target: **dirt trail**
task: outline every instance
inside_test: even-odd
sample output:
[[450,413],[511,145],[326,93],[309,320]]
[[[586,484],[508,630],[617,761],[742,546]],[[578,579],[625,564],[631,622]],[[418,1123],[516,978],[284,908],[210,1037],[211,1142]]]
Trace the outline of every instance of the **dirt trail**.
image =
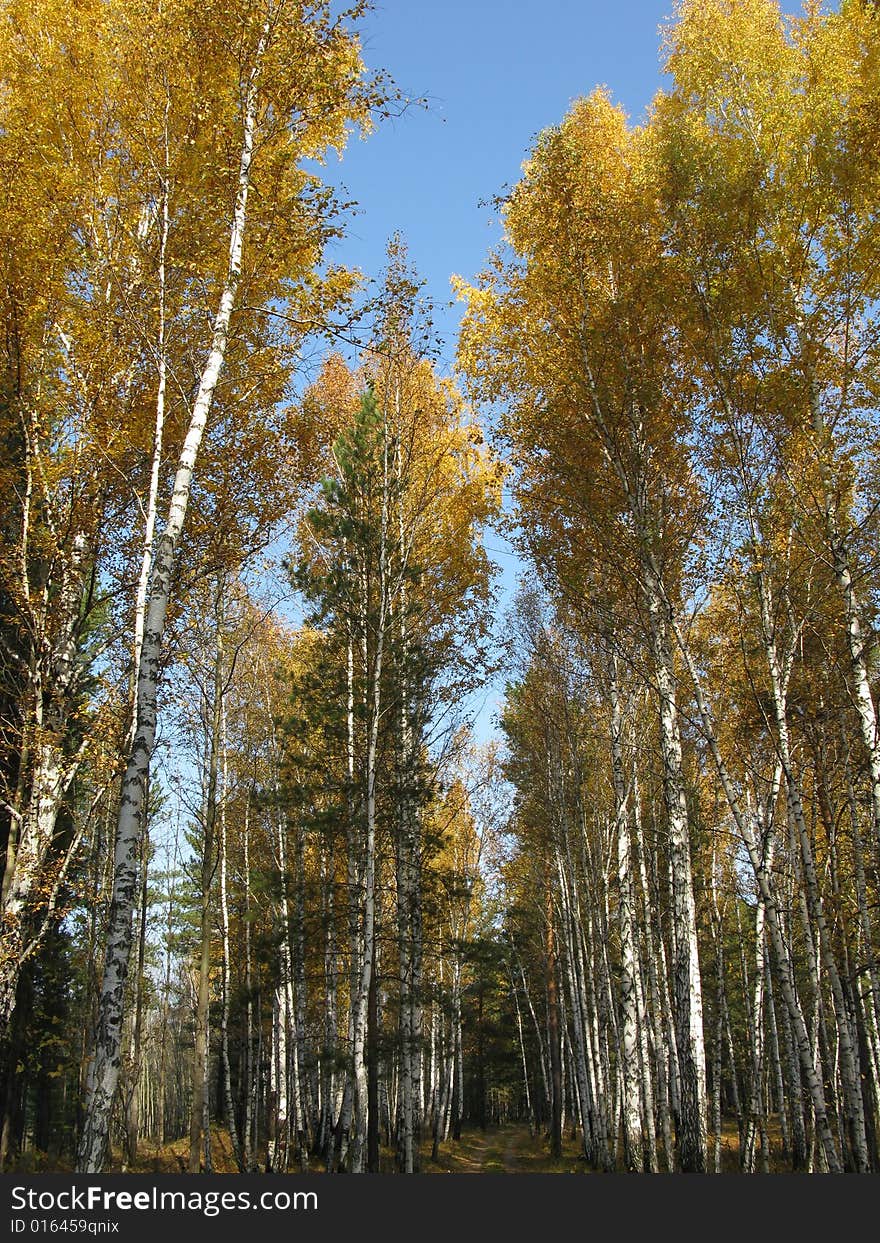
[[[478,1128],[465,1128],[460,1141],[451,1140],[442,1145],[437,1162],[430,1158],[430,1143],[427,1139],[422,1151],[422,1172],[427,1173],[484,1173],[511,1174],[534,1173],[587,1173],[585,1163],[579,1159],[579,1143],[566,1137],[562,1158],[555,1160],[550,1157],[546,1136],[531,1137],[525,1124],[507,1124],[482,1131]],[[188,1168],[189,1139],[181,1138],[156,1151],[145,1141],[140,1145],[138,1162],[131,1172],[184,1173]],[[212,1126],[212,1162],[216,1173],[233,1173],[237,1169],[227,1132]],[[383,1148],[381,1156],[381,1171],[391,1173],[395,1170],[394,1152]],[[323,1167],[318,1161],[311,1166],[314,1173],[321,1172]]]
[[486,1173],[586,1173],[586,1166],[578,1158],[579,1147],[576,1141],[566,1141],[561,1159],[551,1159],[544,1137],[533,1138],[525,1125],[509,1124],[483,1131],[476,1129],[464,1132],[460,1141],[450,1141],[442,1147],[438,1161],[434,1163],[429,1159],[423,1163],[423,1172]]

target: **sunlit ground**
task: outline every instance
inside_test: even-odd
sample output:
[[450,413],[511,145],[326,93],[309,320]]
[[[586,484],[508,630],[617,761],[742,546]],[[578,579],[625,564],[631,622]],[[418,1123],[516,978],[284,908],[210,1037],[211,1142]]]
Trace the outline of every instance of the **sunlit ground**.
[[[555,1159],[550,1156],[546,1135],[532,1136],[524,1123],[513,1123],[482,1130],[475,1127],[464,1128],[459,1142],[451,1139],[441,1145],[437,1161],[432,1160],[430,1139],[422,1146],[422,1172],[434,1174],[451,1173],[538,1173],[583,1174],[592,1172],[581,1157],[579,1140],[568,1131],[564,1137],[562,1158]],[[127,1170],[133,1173],[179,1174],[188,1172],[189,1138],[183,1137],[160,1147],[148,1140],[140,1143],[137,1162]],[[227,1175],[238,1172],[228,1132],[217,1126],[211,1126],[211,1159],[213,1172]],[[739,1138],[735,1119],[726,1119],[721,1128],[721,1170],[725,1173],[739,1173]],[[19,1172],[69,1172],[71,1165],[32,1150],[12,1167]],[[770,1172],[786,1172],[791,1165],[783,1156],[778,1119],[772,1118],[768,1130]],[[395,1153],[384,1146],[380,1152],[381,1173],[395,1173]],[[124,1171],[121,1152],[115,1150],[108,1169],[114,1173]],[[324,1173],[323,1163],[312,1161],[308,1173]],[[709,1169],[714,1172],[714,1140],[710,1136]],[[291,1162],[290,1173],[299,1173],[298,1164]],[[763,1168],[760,1153],[757,1158],[758,1172]],[[659,1160],[661,1169],[666,1169],[661,1150]]]

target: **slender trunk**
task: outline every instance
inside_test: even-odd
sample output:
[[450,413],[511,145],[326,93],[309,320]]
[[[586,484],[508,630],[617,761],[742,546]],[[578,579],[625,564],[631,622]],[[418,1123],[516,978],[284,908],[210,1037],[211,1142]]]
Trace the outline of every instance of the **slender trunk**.
[[789,1159],[791,1151],[790,1135],[786,1110],[785,1092],[774,995],[769,957],[765,953],[765,979],[766,983],[768,1030],[774,1089],[782,1139],[782,1160]]
[[129,1064],[128,1105],[126,1121],[126,1163],[130,1166],[136,1162],[140,1123],[140,1114],[138,1089],[141,1075],[144,997],[144,974],[146,943],[148,859],[149,855],[149,831],[145,826],[141,859],[141,877],[139,907],[139,918],[135,1012],[132,1025]]
[[357,985],[353,1042],[354,1084],[353,1101],[353,1120],[354,1132],[351,1156],[351,1172],[362,1172],[365,1158],[368,1102],[367,1037],[369,994],[373,968],[376,915],[376,799],[377,753],[380,699],[381,649],[377,654],[371,702],[371,717],[366,765],[366,793],[365,802],[366,824],[364,862],[363,937],[363,963]]
[[349,944],[349,980],[348,1047],[350,1052],[352,1071],[345,1077],[336,1126],[328,1156],[328,1169],[332,1172],[347,1162],[354,1105],[354,1046],[360,973],[364,952],[360,916],[364,861],[362,853],[358,809],[356,805],[356,742],[355,719],[354,640],[349,626],[346,654],[347,667],[346,758],[347,764],[346,875],[348,900],[347,905]]
[[676,1058],[674,1045],[668,1046],[663,1028],[663,999],[666,991],[660,987],[655,950],[653,922],[643,840],[640,797],[637,774],[633,771],[633,810],[634,848],[638,861],[643,916],[642,923],[645,946],[646,971],[652,1019],[653,1044],[657,1067],[658,1108],[667,1172],[674,1172],[674,1154],[669,1094],[670,1090],[670,1065]]
[[338,975],[339,971],[335,916],[335,862],[334,837],[331,831],[322,854],[324,934],[324,975],[325,999],[323,1049],[321,1064],[321,1110],[320,1139],[329,1172],[332,1167],[334,1112],[337,1076],[335,1066],[337,1042]]
[[257,80],[269,34],[268,24],[261,32],[245,90],[237,195],[231,227],[228,267],[213,328],[211,349],[200,380],[176,473],[168,517],[154,557],[141,660],[137,684],[135,736],[123,781],[117,830],[113,890],[98,1023],[85,1117],[76,1166],[80,1172],[95,1173],[103,1169],[109,1133],[110,1112],[118,1080],[125,986],[131,946],[137,848],[142,823],[147,777],[155,744],[158,684],[166,617],[171,591],[173,566],[186,515],[196,461],[213,402],[214,393],[225,358],[231,320],[240,274],[258,104]]
[[752,825],[742,809],[739,798],[720,751],[714,721],[703,693],[701,680],[679,628],[673,619],[674,633],[693,685],[703,732],[710,749],[726,798],[741,838],[746,848],[765,908],[768,931],[776,960],[781,989],[791,1022],[804,1078],[814,1110],[816,1132],[830,1172],[842,1172],[842,1165],[828,1119],[823,1086],[805,1021],[798,999],[779,919],[770,876],[760,855]]
[[[169,885],[165,931],[165,963],[162,998],[162,1018],[160,1031],[159,1110],[158,1143],[163,1146],[166,1138],[167,1104],[167,1078],[168,1038],[172,964],[173,950],[175,882],[173,869],[169,877]],[[177,841],[175,841],[174,863],[177,858]]]
[[[765,1000],[764,935],[766,913],[764,903],[759,899],[756,909],[755,922],[755,952],[756,958],[752,1000],[747,1013],[752,1061],[745,1125],[741,1154],[741,1165],[744,1173],[755,1173],[756,1142],[766,1127],[763,1085],[765,1064],[765,1037],[764,1004]],[[743,948],[743,938],[739,937],[743,957],[743,971],[744,993],[748,995],[748,981]],[[769,869],[773,865],[769,856],[764,865]]]
[[216,610],[216,644],[213,687],[208,738],[208,757],[204,806],[201,867],[200,940],[192,1083],[193,1087],[190,1132],[189,1173],[199,1173],[202,1143],[207,1141],[208,1133],[204,1118],[209,1111],[208,1101],[210,1040],[209,1018],[211,939],[211,894],[216,865],[215,842],[217,823],[224,665],[224,582],[222,578],[217,583]]
[[618,920],[621,946],[620,993],[623,1027],[620,1054],[623,1085],[623,1114],[624,1164],[628,1171],[642,1172],[644,1168],[644,1152],[641,1119],[641,1100],[639,1066],[638,1015],[636,974],[638,967],[635,941],[629,816],[622,747],[622,716],[616,657],[612,655],[609,661],[609,684],[611,699],[611,740],[617,850],[618,896]]
[[289,1118],[288,1101],[289,1067],[288,1038],[290,1026],[288,1006],[288,991],[286,982],[283,978],[273,992],[272,1035],[270,1054],[270,1098],[268,1115],[267,1173],[287,1173],[289,1146]]
[[[569,879],[562,852],[557,849],[557,867],[560,885],[560,900],[563,938],[565,946],[564,966],[572,1014],[573,1046],[569,1060],[580,1114],[585,1124],[585,1131],[594,1112],[594,1092],[590,1082],[595,1080],[595,1072],[591,1073],[592,1060],[589,1049],[587,1008],[584,993],[583,964],[575,926],[576,920],[569,894]],[[595,1160],[597,1153],[589,1153],[585,1142],[585,1154]],[[600,1153],[599,1162],[604,1165],[607,1154]],[[561,1028],[566,1031],[564,1019]]]
[[664,603],[653,566],[649,566],[647,586],[655,674],[660,704],[660,729],[664,795],[669,832],[669,856],[672,879],[674,949],[674,1010],[680,1079],[680,1114],[677,1141],[682,1172],[703,1174],[707,1167],[707,1100],[701,988],[687,810],[684,783],[675,680]]
[[132,716],[128,740],[129,752],[134,744],[137,727],[137,696],[145,627],[147,595],[153,559],[163,447],[167,380],[166,325],[166,261],[170,224],[170,160],[168,123],[171,100],[166,100],[163,135],[164,143],[164,163],[161,192],[159,252],[157,269],[158,299],[158,321],[156,345],[157,383],[155,418],[148,493],[144,514],[143,548],[135,601],[132,681]]
[[535,1135],[535,1121],[532,1110],[529,1080],[529,1074],[524,1037],[521,1010],[515,981],[512,970],[509,973],[509,978],[511,993],[514,1001],[518,1042],[520,1051],[523,1079],[523,1090],[525,1109],[531,1137]]
[[454,1054],[453,1052],[454,1068],[453,1089],[451,1101],[451,1125],[453,1137],[458,1142],[461,1138],[461,1124],[463,1115],[464,1085],[463,1051],[462,1042],[461,974],[461,962],[456,960],[456,977],[454,989],[453,1026]]
[[[865,968],[868,979],[868,1005],[872,1018],[868,1031],[880,1030],[880,973],[877,962],[872,919],[868,899],[862,835],[859,825],[859,816],[848,755],[845,766],[847,806],[852,837],[852,851],[855,886],[859,915],[859,924],[864,948]],[[869,1037],[874,1063],[880,1062],[880,1049]],[[844,724],[841,720],[841,736],[846,751],[846,734]],[[875,1093],[880,1089],[880,1083],[875,1083]]]
[[847,1127],[853,1159],[857,1172],[867,1172],[869,1168],[864,1116],[859,1083],[858,1059],[836,960],[825,915],[810,834],[806,821],[800,787],[793,769],[787,715],[786,687],[787,677],[778,655],[771,622],[772,604],[765,575],[759,572],[758,579],[765,649],[771,681],[779,756],[785,776],[788,805],[797,832],[808,910],[817,927],[821,964],[831,987],[838,1035]]
[[[865,622],[851,563],[852,539],[842,529],[840,511],[841,487],[832,474],[833,448],[822,410],[820,384],[809,365],[806,376],[809,386],[809,416],[815,444],[822,485],[825,533],[833,571],[842,599],[850,659],[848,679],[858,716],[870,782],[870,801],[876,858],[880,866],[880,727],[871,687]],[[801,335],[806,336],[803,318],[799,325]],[[844,524],[849,528],[851,520],[844,516]]]
[[[0,919],[3,929],[3,951],[0,957],[0,1034],[5,1033],[11,1020],[21,971],[38,947],[47,929],[63,874],[59,866],[52,867],[58,817],[62,804],[78,769],[82,748],[72,757],[66,754],[71,712],[75,705],[76,657],[88,546],[85,535],[79,532],[72,539],[59,598],[52,611],[57,618],[52,639],[47,638],[48,620],[44,610],[36,621],[48,652],[36,654],[29,669],[31,711],[30,734],[20,758],[19,807],[8,806],[11,820],[0,895]],[[24,804],[24,763],[30,755],[32,766],[29,796]],[[46,913],[40,930],[35,910]]]
[[226,809],[228,785],[228,765],[225,706],[221,706],[221,737],[223,790],[221,798],[220,821],[220,900],[222,969],[221,1048],[224,1106],[233,1154],[240,1172],[245,1170],[237,1130],[236,1115],[232,1086],[229,1046],[229,1036],[231,973],[230,931],[227,873],[228,838]]
[[557,967],[555,917],[552,889],[548,870],[545,882],[545,948],[548,1031],[548,1043],[550,1056],[551,1082],[550,1152],[553,1157],[559,1158],[562,1154],[562,1083],[559,1008],[557,988]]
[[372,966],[370,976],[368,996],[367,1031],[367,1138],[366,1169],[367,1173],[380,1173],[379,1064],[379,1013],[378,990],[377,949],[377,938],[374,934],[372,948]]
[[714,1172],[718,1174],[722,1173],[722,1083],[724,1016],[721,997],[724,986],[723,979],[724,964],[723,959],[723,950],[719,938],[717,952],[717,973],[716,1024],[712,1068],[712,1116],[713,1128]]
[[354,1133],[351,1156],[351,1172],[363,1172],[366,1150],[368,1110],[367,1036],[369,995],[373,964],[376,921],[376,852],[379,730],[382,712],[382,686],[387,627],[390,615],[389,548],[389,448],[386,434],[383,445],[380,524],[378,534],[377,565],[373,569],[373,582],[364,566],[362,588],[363,596],[361,622],[363,630],[366,724],[366,754],[364,760],[363,785],[365,822],[363,921],[363,961],[357,987],[353,1037],[353,1115]]
[[245,989],[246,995],[244,1097],[242,1152],[243,1172],[251,1173],[254,1165],[252,1144],[253,1138],[253,1104],[257,1088],[258,1064],[254,1064],[253,1047],[253,989],[251,943],[250,837],[250,816],[251,794],[249,790],[245,803],[242,842],[243,853],[244,889]]
[[293,833],[294,861],[293,917],[290,923],[291,960],[293,970],[291,983],[294,996],[293,1012],[295,1025],[294,1066],[297,1107],[295,1113],[299,1157],[302,1172],[306,1172],[312,1137],[313,1101],[311,1077],[307,1070],[308,1059],[306,1018],[307,1002],[307,989],[305,963],[305,892],[304,831],[302,823],[298,819]]
[[[514,945],[518,969],[522,983],[523,993],[535,1033],[538,1051],[538,1058],[545,1114],[549,1117],[551,1097],[545,1046],[531,994],[528,985],[523,965]],[[536,1108],[536,1127],[540,1125],[539,1115]]]
[[647,1008],[645,998],[640,956],[636,945],[637,954],[635,975],[636,997],[639,1043],[639,1069],[643,1126],[643,1166],[646,1171],[652,1173],[658,1172],[658,1162],[655,1108],[655,1097],[652,1062],[649,1044]]

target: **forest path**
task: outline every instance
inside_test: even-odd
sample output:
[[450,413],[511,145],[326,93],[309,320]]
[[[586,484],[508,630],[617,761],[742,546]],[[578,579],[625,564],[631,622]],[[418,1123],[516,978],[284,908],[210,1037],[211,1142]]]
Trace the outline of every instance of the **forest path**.
[[[440,1173],[522,1174],[527,1173],[590,1173],[580,1156],[580,1145],[577,1139],[564,1138],[563,1155],[559,1160],[550,1158],[546,1135],[531,1136],[527,1124],[510,1123],[481,1130],[477,1127],[465,1127],[460,1141],[450,1140],[441,1145],[438,1160],[432,1161],[430,1139],[426,1139],[422,1152],[422,1173]],[[157,1149],[144,1140],[139,1147],[139,1157],[131,1172],[167,1173],[187,1173],[189,1157],[189,1138],[182,1137]],[[234,1173],[237,1169],[228,1132],[222,1128],[211,1125],[212,1165],[215,1173]],[[382,1173],[395,1172],[395,1153],[383,1147],[381,1154]],[[114,1172],[120,1169],[121,1154],[116,1154],[117,1159],[110,1166]],[[314,1162],[312,1172],[322,1172],[321,1162]]]
[[439,1173],[588,1173],[583,1161],[578,1160],[579,1146],[577,1141],[566,1140],[561,1159],[550,1158],[546,1140],[543,1136],[531,1137],[528,1127],[522,1124],[505,1124],[482,1131],[476,1128],[464,1130],[460,1141],[451,1140],[441,1146],[438,1162],[433,1162],[428,1156],[423,1162],[423,1171]]

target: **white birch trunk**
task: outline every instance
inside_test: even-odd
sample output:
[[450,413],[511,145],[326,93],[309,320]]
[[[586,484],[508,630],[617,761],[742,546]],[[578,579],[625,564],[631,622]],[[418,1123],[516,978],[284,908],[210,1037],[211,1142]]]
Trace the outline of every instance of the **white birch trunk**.
[[364,774],[365,849],[364,854],[363,956],[357,988],[353,1036],[353,1119],[354,1133],[351,1156],[351,1172],[363,1172],[367,1155],[368,1095],[367,1039],[369,999],[375,951],[376,905],[376,829],[379,731],[382,713],[382,685],[387,628],[390,620],[389,514],[389,449],[386,429],[383,435],[381,502],[378,537],[378,581],[374,584],[365,582],[362,620],[366,683],[367,737]]
[[[868,984],[868,999],[866,1003],[873,1020],[867,1023],[868,1045],[875,1065],[880,1064],[880,1049],[875,1040],[873,1033],[880,1029],[880,978],[874,946],[873,923],[869,909],[862,838],[859,826],[859,816],[848,762],[846,768],[846,783],[847,801],[852,837],[852,846],[855,884]],[[874,1093],[880,1092],[880,1084],[873,1075]],[[847,739],[842,728],[844,748]],[[876,1110],[880,1119],[880,1109]]]
[[134,744],[137,727],[137,698],[145,625],[147,595],[153,559],[163,445],[167,380],[166,327],[166,261],[170,224],[170,210],[168,117],[170,104],[166,102],[164,129],[164,175],[162,179],[159,251],[157,274],[158,290],[158,322],[156,346],[157,386],[153,442],[148,493],[144,516],[144,541],[135,604],[132,682],[132,717],[128,740],[129,753]]
[[660,736],[664,770],[663,781],[669,832],[672,879],[674,943],[674,1008],[680,1077],[680,1123],[678,1139],[679,1158],[683,1172],[704,1173],[707,1167],[707,1098],[701,986],[686,801],[683,780],[682,757],[672,656],[669,647],[666,608],[655,567],[648,563],[645,586],[650,616],[655,673],[660,703]]
[[[353,1114],[354,1134],[351,1159],[351,1172],[363,1172],[366,1150],[368,1095],[368,1082],[366,1049],[367,1037],[368,1003],[374,955],[376,880],[376,811],[378,743],[381,708],[381,685],[387,611],[385,567],[385,533],[384,528],[381,534],[380,604],[375,639],[375,650],[370,663],[368,708],[369,714],[365,777],[365,828],[363,932],[363,957],[357,988],[353,1042],[353,1063],[354,1075]],[[385,524],[383,508],[383,528]]]
[[[289,1030],[288,989],[283,979],[275,988],[273,998],[272,1041],[270,1064],[270,1101],[267,1155],[267,1171],[271,1173],[286,1173],[288,1164],[289,1136],[288,1088],[289,1078],[288,1034]],[[285,952],[282,948],[282,974],[284,969]]]
[[549,1114],[550,1104],[550,1091],[547,1059],[545,1045],[533,1000],[527,982],[523,965],[514,944],[513,946],[524,995],[535,1033],[538,1049],[538,1057],[545,1112]]
[[787,796],[791,815],[796,828],[805,885],[805,893],[811,917],[817,927],[821,962],[831,987],[838,1034],[843,1090],[852,1155],[857,1172],[867,1172],[871,1166],[868,1157],[863,1107],[859,1081],[858,1059],[836,960],[827,926],[809,830],[806,821],[800,789],[793,769],[787,715],[787,671],[780,662],[771,624],[772,605],[769,585],[763,572],[757,572],[765,650],[770,674],[780,761],[785,775]]
[[123,782],[117,830],[112,901],[94,1055],[90,1072],[84,1124],[78,1151],[77,1170],[91,1174],[103,1169],[108,1139],[111,1106],[118,1082],[125,985],[131,947],[137,847],[142,822],[146,782],[155,743],[159,670],[175,554],[184,525],[195,466],[227,348],[231,318],[240,276],[258,103],[257,81],[269,35],[268,24],[261,32],[245,90],[242,141],[235,208],[231,225],[228,267],[213,328],[212,344],[200,381],[176,474],[168,516],[154,559],[137,688],[135,737]]
[[[534,1136],[535,1132],[534,1119],[532,1111],[528,1064],[525,1045],[521,1011],[516,983],[511,969],[509,975],[510,988],[514,1001],[518,1041],[520,1050],[523,1079],[524,1102],[528,1121],[530,1135]],[[433,1051],[433,1023],[432,1025],[432,1055]]]
[[842,1172],[842,1164],[828,1119],[822,1078],[817,1069],[817,1060],[798,999],[769,874],[766,869],[751,825],[743,810],[719,748],[713,718],[703,693],[701,681],[681,632],[673,619],[675,638],[687,667],[693,685],[703,732],[710,749],[729,806],[741,838],[746,847],[762,899],[765,905],[768,931],[776,959],[782,993],[789,1014],[804,1080],[813,1106],[816,1135],[828,1169],[832,1172]]
[[666,992],[660,988],[654,942],[653,918],[642,837],[641,805],[637,771],[633,771],[633,814],[634,846],[637,853],[642,904],[647,983],[649,991],[653,1042],[657,1067],[658,1110],[667,1172],[674,1172],[674,1154],[669,1096],[670,1086],[670,1064],[676,1057],[674,1042],[668,1046],[664,1030],[664,1013],[663,998]]
[[[755,918],[756,958],[752,1000],[748,1013],[748,1026],[750,1031],[752,1064],[749,1095],[741,1153],[741,1165],[743,1173],[755,1173],[756,1141],[766,1129],[765,1106],[763,1089],[765,1046],[764,1000],[765,976],[764,964],[765,950],[764,942],[766,909],[763,900],[759,898]],[[769,854],[763,865],[769,870],[772,866],[772,859]]]
[[[9,807],[11,822],[0,900],[0,919],[3,931],[0,958],[0,1032],[7,1031],[12,1016],[21,970],[41,942],[41,933],[31,925],[33,900],[37,893],[51,911],[59,888],[59,875],[47,886],[48,866],[61,804],[78,770],[81,751],[71,758],[65,754],[65,735],[74,691],[79,615],[88,546],[83,532],[73,536],[58,604],[55,631],[48,653],[36,653],[30,671],[32,777],[30,794],[26,808]],[[38,618],[38,634],[46,636],[48,619],[44,608]]]
[[[594,1111],[594,1090],[591,1080],[596,1080],[587,1046],[586,1002],[584,997],[575,939],[575,931],[572,925],[572,913],[569,902],[567,880],[561,852],[557,850],[556,857],[560,888],[560,901],[563,939],[565,944],[565,976],[568,988],[574,1038],[572,1053],[575,1085],[582,1119],[587,1120]],[[585,1155],[595,1158],[595,1154],[588,1153],[585,1143]]]
[[639,1024],[636,975],[638,967],[634,930],[634,914],[629,823],[622,745],[622,716],[616,657],[611,655],[609,661],[609,684],[611,699],[611,742],[617,852],[618,894],[618,917],[621,945],[620,991],[623,1027],[620,1057],[623,1085],[624,1164],[629,1171],[639,1172],[644,1169],[644,1147],[641,1122],[641,1099],[639,1065]]
[[[821,405],[821,396],[815,376],[808,371],[810,412],[810,424],[817,441],[817,455],[822,483],[824,519],[832,569],[841,594],[850,656],[850,682],[853,700],[858,714],[870,781],[871,806],[876,856],[880,864],[880,728],[870,682],[864,617],[852,571],[851,558],[851,542],[841,529],[838,507],[837,491],[827,452],[829,437]],[[805,325],[802,317],[799,326],[801,337],[805,337]]]

